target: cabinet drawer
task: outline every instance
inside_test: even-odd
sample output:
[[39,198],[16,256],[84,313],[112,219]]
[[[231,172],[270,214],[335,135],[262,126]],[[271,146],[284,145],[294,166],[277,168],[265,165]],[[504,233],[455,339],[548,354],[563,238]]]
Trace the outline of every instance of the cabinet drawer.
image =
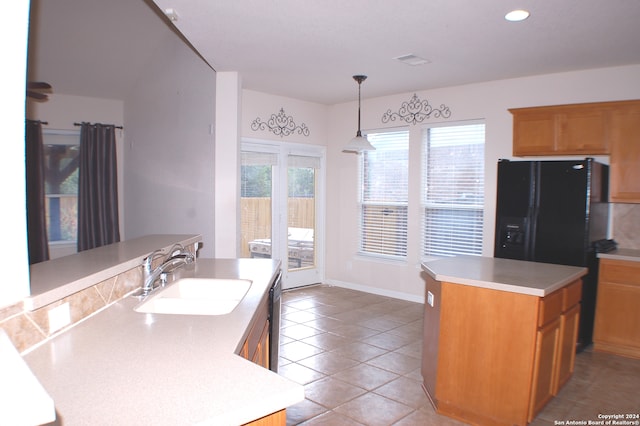
[[603,281],[615,283],[640,286],[640,262],[622,261],[607,259],[601,259],[600,264],[600,281]]
[[580,302],[581,298],[582,288],[582,280],[576,280],[576,281],[563,288],[562,291],[563,295],[562,312],[565,312],[572,307]]
[[563,289],[560,289],[540,299],[538,321],[538,327],[542,327],[559,317],[562,311],[563,299]]

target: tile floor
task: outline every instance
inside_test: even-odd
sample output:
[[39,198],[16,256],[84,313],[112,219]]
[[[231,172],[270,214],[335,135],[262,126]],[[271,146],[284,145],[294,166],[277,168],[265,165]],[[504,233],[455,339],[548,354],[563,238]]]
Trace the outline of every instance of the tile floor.
[[[305,386],[306,400],[287,409],[287,425],[316,425],[464,425],[461,422],[436,414],[421,388],[420,362],[423,305],[327,285],[318,285],[283,292],[282,319],[279,373]],[[579,420],[598,420],[598,413],[613,414],[640,414],[640,360],[636,360],[593,352],[589,349],[577,355],[574,376],[556,398],[550,402],[531,424],[535,426],[554,425],[556,421]]]

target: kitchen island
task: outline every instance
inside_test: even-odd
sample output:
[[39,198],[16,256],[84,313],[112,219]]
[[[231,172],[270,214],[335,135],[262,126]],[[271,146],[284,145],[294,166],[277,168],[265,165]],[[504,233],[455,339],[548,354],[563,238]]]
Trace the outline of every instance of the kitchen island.
[[268,259],[200,259],[174,273],[176,279],[189,277],[244,279],[252,281],[251,287],[238,306],[228,315],[182,315],[137,313],[134,309],[140,300],[132,296],[126,297],[24,355],[25,361],[54,401],[60,424],[145,424],[164,425],[191,424],[236,425],[245,424],[279,412],[280,424],[284,424],[284,409],[304,399],[304,388],[238,355],[245,349],[249,334],[257,319],[258,308],[268,302],[269,289],[279,269],[279,262]]
[[582,284],[581,279],[587,272],[586,268],[474,256],[457,256],[422,263],[423,275],[426,281],[422,372],[424,389],[438,413],[473,424],[494,425],[527,425],[553,397],[572,375],[574,365]]

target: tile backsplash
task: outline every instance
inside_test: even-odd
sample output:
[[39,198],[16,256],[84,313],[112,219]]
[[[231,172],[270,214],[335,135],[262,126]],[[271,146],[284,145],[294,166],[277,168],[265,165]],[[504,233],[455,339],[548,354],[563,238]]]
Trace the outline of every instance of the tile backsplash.
[[635,249],[640,249],[640,204],[629,204],[615,203],[613,206],[613,237],[620,248]]
[[[83,319],[119,300],[139,287],[142,282],[142,267],[138,266],[50,304],[33,311],[24,310],[21,303],[0,309],[0,328],[4,329],[18,351],[22,353],[57,333],[62,332]],[[59,330],[51,331],[49,325],[49,311],[65,303],[69,303],[70,324]]]

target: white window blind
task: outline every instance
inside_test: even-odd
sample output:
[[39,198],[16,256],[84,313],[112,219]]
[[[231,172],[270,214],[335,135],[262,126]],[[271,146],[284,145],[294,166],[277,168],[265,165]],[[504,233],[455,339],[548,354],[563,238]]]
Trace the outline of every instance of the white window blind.
[[360,253],[405,258],[407,254],[407,216],[408,194],[408,160],[409,134],[407,130],[381,133],[369,133],[367,137],[376,150],[372,151],[366,151],[362,154],[360,164]]
[[422,254],[429,256],[451,256],[460,254],[481,255],[482,249],[484,193],[484,157],[485,125],[481,123],[427,128],[423,129],[422,202],[423,236]]

